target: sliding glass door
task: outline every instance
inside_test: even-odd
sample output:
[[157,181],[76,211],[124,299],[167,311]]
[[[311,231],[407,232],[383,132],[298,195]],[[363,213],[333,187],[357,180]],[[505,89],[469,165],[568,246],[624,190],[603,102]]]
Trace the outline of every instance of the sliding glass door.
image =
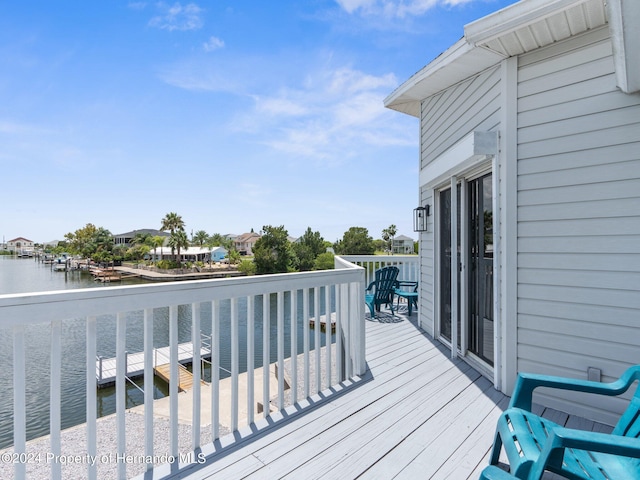
[[[471,353],[490,366],[493,366],[493,211],[492,175],[488,174],[474,179],[451,179],[456,189],[456,198],[452,199],[451,188],[441,190],[438,195],[439,233],[439,336],[451,343],[453,348],[463,355]],[[455,344],[451,341],[455,334]]]

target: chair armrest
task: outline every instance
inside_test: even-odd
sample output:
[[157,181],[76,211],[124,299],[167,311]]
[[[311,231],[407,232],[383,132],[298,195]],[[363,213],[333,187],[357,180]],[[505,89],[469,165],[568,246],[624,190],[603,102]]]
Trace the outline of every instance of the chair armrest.
[[625,457],[640,458],[640,439],[611,434],[578,430],[559,427],[553,430],[542,449],[538,458],[532,466],[528,479],[541,479],[545,469],[551,465],[562,465],[565,449],[571,449],[608,454]]
[[484,469],[481,474],[480,480],[517,480],[517,477],[516,477],[496,466],[489,466]]
[[551,448],[569,448],[636,458],[640,458],[640,439],[633,437],[628,437],[619,435],[588,431],[565,428],[559,428],[554,430],[552,435],[547,443],[552,443]]
[[640,379],[640,366],[633,366],[626,370],[618,380],[610,383],[606,383],[546,375],[525,373],[520,373],[518,376],[511,401],[509,406],[531,411],[532,397],[533,391],[539,387],[544,387],[572,391],[600,394],[610,396],[616,396],[621,394],[628,390],[631,385],[636,380]]
[[376,283],[374,280],[373,282],[372,282],[367,286],[366,291],[367,291],[371,290]]

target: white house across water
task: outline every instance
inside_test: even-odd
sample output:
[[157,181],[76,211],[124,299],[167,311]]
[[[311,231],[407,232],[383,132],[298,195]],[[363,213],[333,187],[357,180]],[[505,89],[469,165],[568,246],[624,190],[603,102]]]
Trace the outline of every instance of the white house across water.
[[[419,309],[421,326],[493,381],[496,388],[510,395],[518,370],[611,381],[630,365],[640,363],[640,92],[640,1],[622,0],[525,0],[465,26],[463,38],[400,86],[384,101],[387,107],[420,119],[420,158],[419,195],[421,206],[430,206],[426,230],[420,234],[421,292]],[[561,398],[538,397],[539,402],[589,418],[611,422],[619,407],[617,403],[594,404],[592,399],[569,403]]]

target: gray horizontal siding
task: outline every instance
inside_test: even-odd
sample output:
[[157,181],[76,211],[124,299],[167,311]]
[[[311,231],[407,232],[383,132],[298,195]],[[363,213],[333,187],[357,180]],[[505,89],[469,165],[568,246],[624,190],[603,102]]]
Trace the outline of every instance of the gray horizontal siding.
[[[640,136],[640,95],[624,95],[616,87],[611,48],[606,29],[600,29],[519,58],[518,120],[518,369],[584,378],[588,367],[601,368],[605,380],[612,380],[631,364],[640,363]],[[555,407],[580,408],[585,415],[611,422],[611,412],[623,410],[622,401],[601,402],[586,398],[569,403],[560,397],[545,397]]]
[[423,101],[422,106],[421,137],[421,159],[422,168],[435,159],[446,150],[454,145],[472,131],[491,131],[496,129],[499,123],[500,79],[500,69],[497,67],[486,71],[477,76],[460,83]]

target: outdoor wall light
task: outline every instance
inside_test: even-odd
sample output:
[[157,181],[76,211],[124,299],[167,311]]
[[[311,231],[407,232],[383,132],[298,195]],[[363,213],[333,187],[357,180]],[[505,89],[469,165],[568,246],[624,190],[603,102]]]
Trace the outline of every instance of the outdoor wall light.
[[421,206],[414,209],[414,213],[413,226],[414,232],[427,232],[427,218],[430,214],[430,205],[427,204],[423,207]]

